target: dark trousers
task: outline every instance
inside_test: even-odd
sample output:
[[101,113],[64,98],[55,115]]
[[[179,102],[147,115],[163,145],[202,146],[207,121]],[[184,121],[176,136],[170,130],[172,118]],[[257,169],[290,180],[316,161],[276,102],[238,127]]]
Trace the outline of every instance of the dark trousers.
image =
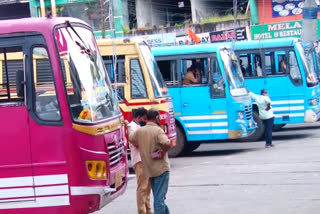
[[272,117],[272,118],[264,120],[262,120],[265,128],[265,135],[266,145],[272,145],[272,132],[274,120],[274,117]]

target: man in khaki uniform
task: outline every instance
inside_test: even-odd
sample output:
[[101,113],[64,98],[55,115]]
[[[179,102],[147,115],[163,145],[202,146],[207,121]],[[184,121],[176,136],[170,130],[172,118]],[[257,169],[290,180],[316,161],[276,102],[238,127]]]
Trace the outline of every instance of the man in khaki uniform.
[[187,69],[187,72],[185,76],[183,81],[183,85],[200,84],[201,79],[200,70],[198,69],[196,69],[192,67],[191,67]]
[[145,176],[149,177],[152,191],[154,198],[154,214],[168,214],[170,213],[165,201],[166,194],[168,189],[170,165],[168,155],[168,151],[170,147],[170,142],[168,138],[164,132],[160,127],[160,115],[158,109],[150,109],[147,114],[148,122],[146,126],[140,128],[135,132],[129,136],[130,142],[139,148],[141,158],[143,165],[143,171]]

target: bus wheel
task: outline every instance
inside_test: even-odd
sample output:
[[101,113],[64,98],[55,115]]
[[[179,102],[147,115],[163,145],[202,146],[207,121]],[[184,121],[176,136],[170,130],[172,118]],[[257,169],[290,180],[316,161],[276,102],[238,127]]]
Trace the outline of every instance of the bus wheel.
[[287,124],[275,124],[277,125],[273,125],[273,131],[279,131]]
[[188,142],[185,146],[185,148],[184,153],[185,153],[187,154],[192,152],[198,148],[201,144],[200,142]]
[[169,157],[176,157],[180,155],[183,151],[185,147],[185,139],[186,141],[185,136],[183,130],[180,128],[182,127],[176,126],[177,140],[177,142],[175,146],[171,148],[170,149],[168,152]]
[[264,133],[264,125],[262,121],[259,117],[258,113],[254,111],[253,114],[253,118],[258,127],[252,134],[247,137],[243,138],[241,138],[241,141],[244,142],[251,142],[260,140],[263,137]]

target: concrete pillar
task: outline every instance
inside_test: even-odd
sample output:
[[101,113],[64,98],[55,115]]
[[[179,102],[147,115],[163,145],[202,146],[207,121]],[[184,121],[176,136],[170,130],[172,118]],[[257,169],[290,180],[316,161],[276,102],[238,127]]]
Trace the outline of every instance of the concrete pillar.
[[210,4],[214,4],[214,3],[209,1],[195,0],[190,0],[191,5],[192,19],[193,24],[198,24],[205,19],[211,16],[212,15],[210,9],[208,9]]
[[45,5],[44,0],[40,0],[40,5],[41,17],[45,17],[46,16],[45,9]]
[[153,26],[165,25],[166,23],[166,17],[165,8],[163,8],[159,7],[159,4],[154,4],[158,1],[156,0],[137,0],[136,3],[136,7],[137,27],[140,28],[153,28]]
[[152,26],[152,15],[151,10],[152,12],[151,4],[150,0],[136,0],[136,10],[137,24],[137,28],[146,28],[146,24],[148,27],[148,25]]
[[251,17],[252,24],[259,24],[259,17],[257,4],[256,0],[249,0],[250,9]]
[[122,7],[122,11],[123,21],[123,25],[128,28],[129,26],[129,17],[128,4],[128,0],[123,0],[121,1]]

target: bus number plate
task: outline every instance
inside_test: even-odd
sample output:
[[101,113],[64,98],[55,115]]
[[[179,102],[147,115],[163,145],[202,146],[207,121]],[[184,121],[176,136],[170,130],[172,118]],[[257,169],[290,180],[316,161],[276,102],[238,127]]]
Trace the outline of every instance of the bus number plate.
[[122,171],[121,170],[117,172],[116,171],[115,178],[115,187],[116,189],[121,186],[122,182]]

